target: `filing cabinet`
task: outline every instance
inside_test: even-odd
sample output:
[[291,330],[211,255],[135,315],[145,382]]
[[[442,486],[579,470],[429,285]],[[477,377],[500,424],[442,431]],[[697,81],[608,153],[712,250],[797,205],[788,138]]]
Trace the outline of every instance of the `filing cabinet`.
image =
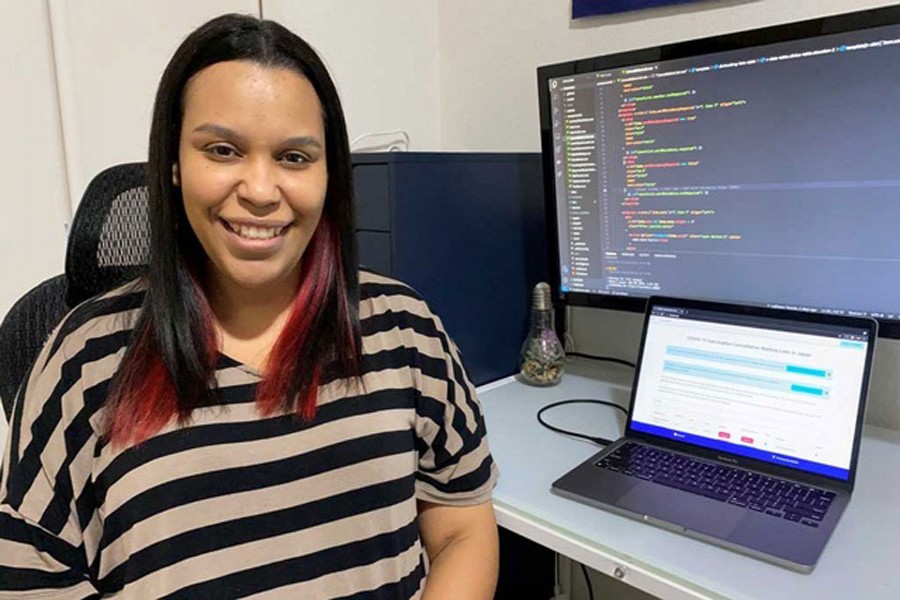
[[519,351],[528,329],[530,290],[537,282],[548,279],[548,255],[540,153],[439,153],[405,152],[352,155],[356,199],[359,258],[361,266],[401,280],[416,289],[440,318],[461,351],[469,374],[477,386],[515,373]]

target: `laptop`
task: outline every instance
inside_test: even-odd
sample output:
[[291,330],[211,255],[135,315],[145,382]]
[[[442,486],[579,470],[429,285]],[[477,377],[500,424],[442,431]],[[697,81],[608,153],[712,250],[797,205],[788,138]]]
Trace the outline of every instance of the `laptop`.
[[878,324],[872,319],[652,296],[648,302],[625,432],[622,437],[551,484],[554,493],[708,542],[800,572],[811,573],[851,496],[855,479],[867,391]]

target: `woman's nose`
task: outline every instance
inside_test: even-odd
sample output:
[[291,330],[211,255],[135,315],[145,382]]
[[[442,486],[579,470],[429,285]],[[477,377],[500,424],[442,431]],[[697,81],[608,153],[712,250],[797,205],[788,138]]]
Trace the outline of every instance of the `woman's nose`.
[[263,159],[256,159],[247,162],[242,175],[241,181],[237,190],[238,195],[243,199],[255,205],[265,206],[280,202],[280,192],[277,181],[276,165],[269,160]]

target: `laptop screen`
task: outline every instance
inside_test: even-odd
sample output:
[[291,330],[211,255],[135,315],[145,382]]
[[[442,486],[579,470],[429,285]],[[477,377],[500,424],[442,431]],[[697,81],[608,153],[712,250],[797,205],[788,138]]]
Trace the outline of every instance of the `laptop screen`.
[[634,430],[837,479],[849,480],[856,428],[866,376],[868,345],[874,341],[866,329],[788,319],[653,304],[649,311],[630,425]]

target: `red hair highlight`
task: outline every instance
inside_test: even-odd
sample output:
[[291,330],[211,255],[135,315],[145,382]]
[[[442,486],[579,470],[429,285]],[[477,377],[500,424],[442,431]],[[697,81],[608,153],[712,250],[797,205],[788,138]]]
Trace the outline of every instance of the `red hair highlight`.
[[[129,350],[114,383],[107,406],[110,413],[107,418],[107,436],[111,444],[120,447],[138,445],[158,432],[177,415],[183,422],[191,413],[178,400],[175,388],[170,375],[153,337],[152,324],[147,321],[133,347]],[[208,371],[212,372],[217,354],[217,344],[212,325],[212,311],[196,278],[191,276],[193,291],[200,305],[203,332],[205,339],[205,358]]]
[[[350,350],[353,372],[357,367],[357,348],[339,239],[329,218],[324,214],[302,257],[300,284],[288,319],[266,361],[266,374],[257,386],[256,400],[261,412],[268,415],[285,408],[292,409],[306,420],[311,420],[316,414],[317,393],[327,356],[315,356],[310,376],[301,383],[296,400],[287,396],[298,376],[300,357],[304,348],[310,343],[314,325],[332,316],[325,314],[330,299],[336,300],[336,321],[339,329],[338,344]],[[148,320],[127,354],[111,392],[108,404],[108,437],[111,443],[118,446],[137,445],[156,434],[176,416],[185,422],[193,408],[178,399],[171,376],[155,343],[152,325]],[[215,366],[218,348],[213,328],[213,316],[205,295],[197,280],[193,278],[193,290],[200,306],[205,348],[206,367],[211,376]],[[349,355],[339,349],[334,359],[339,361]]]
[[148,327],[139,340],[131,365],[143,364],[139,380],[137,369],[133,369],[123,377],[123,390],[120,401],[114,403],[110,418],[109,437],[112,444],[122,447],[132,444],[139,444],[163,428],[178,411],[175,391],[161,356],[150,349],[151,344]]
[[324,313],[329,297],[337,297],[338,304],[336,317],[340,328],[339,342],[348,345],[356,356],[356,343],[353,335],[339,239],[329,218],[324,214],[304,253],[301,275],[301,282],[288,319],[266,361],[266,374],[258,386],[256,398],[262,414],[272,414],[284,407],[293,407],[304,420],[311,420],[316,414],[317,389],[321,381],[324,357],[318,357],[310,378],[297,392],[296,405],[294,399],[285,397],[297,377],[298,359],[304,347],[309,343],[313,325],[319,320],[329,316]]

